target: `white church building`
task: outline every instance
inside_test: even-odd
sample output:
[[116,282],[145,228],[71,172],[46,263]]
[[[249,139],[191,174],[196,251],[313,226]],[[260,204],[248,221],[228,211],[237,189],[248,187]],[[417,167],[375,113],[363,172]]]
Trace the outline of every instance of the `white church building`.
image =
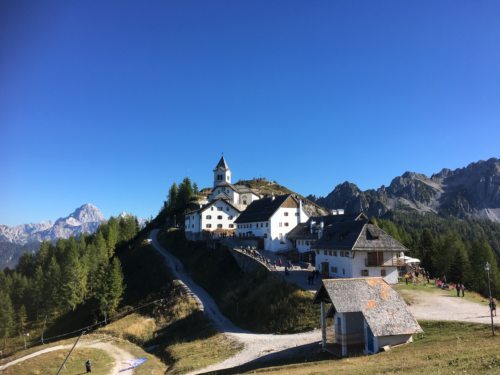
[[228,236],[236,235],[235,226],[234,222],[239,215],[243,211],[253,202],[261,198],[259,194],[247,186],[231,184],[232,173],[224,157],[222,156],[213,171],[214,176],[213,181],[213,187],[206,201],[202,202],[199,208],[185,214],[185,231],[187,239],[201,239],[203,234],[207,234],[213,237]]

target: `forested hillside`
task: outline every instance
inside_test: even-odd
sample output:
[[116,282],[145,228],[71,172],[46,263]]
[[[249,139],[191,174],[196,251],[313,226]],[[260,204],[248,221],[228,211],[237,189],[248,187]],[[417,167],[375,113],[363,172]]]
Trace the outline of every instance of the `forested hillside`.
[[82,235],[78,238],[60,239],[55,244],[43,242],[37,255],[27,253],[22,256],[17,267],[13,270],[0,271],[0,337],[5,338],[23,334],[27,329],[40,326],[45,320],[48,327],[59,318],[85,304],[96,320],[113,314],[119,305],[125,286],[120,262],[114,251],[117,247],[135,237],[138,231],[137,220],[131,216],[118,219],[112,218],[105,224],[101,225],[95,235]]
[[488,220],[460,219],[449,217],[443,218],[431,213],[426,214],[397,212],[391,212],[379,219],[372,218],[381,228],[404,244],[412,252],[408,255],[421,259],[423,267],[434,276],[439,277],[446,275],[448,281],[464,282],[468,288],[478,291],[484,295],[488,295],[487,277],[484,268],[486,261],[491,264],[491,277],[493,293],[500,297],[500,278],[498,272],[498,266],[500,243],[500,224],[492,222]]

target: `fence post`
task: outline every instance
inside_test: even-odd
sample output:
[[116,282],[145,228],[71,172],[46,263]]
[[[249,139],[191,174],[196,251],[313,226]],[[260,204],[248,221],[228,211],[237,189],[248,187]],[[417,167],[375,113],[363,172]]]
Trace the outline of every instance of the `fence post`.
[[62,364],[56,374],[57,375],[59,375],[67,360],[75,348],[78,342],[82,336],[85,332],[86,331],[82,331],[78,337],[70,351],[64,360]]

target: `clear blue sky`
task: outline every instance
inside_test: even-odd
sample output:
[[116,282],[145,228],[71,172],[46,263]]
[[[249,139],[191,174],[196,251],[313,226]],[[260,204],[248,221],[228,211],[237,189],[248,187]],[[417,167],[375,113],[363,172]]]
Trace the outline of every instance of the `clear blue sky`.
[[157,213],[171,183],[188,175],[201,186],[212,184],[212,170],[223,151],[236,179],[266,176],[302,194],[326,195],[337,184],[349,179],[364,189],[390,184],[392,178],[408,170],[431,174],[444,167],[456,168],[481,159],[500,156],[500,2],[475,0],[351,1],[87,1],[2,1],[0,10],[0,223],[10,225],[62,217],[83,203],[92,202],[108,217],[124,210],[146,218]]

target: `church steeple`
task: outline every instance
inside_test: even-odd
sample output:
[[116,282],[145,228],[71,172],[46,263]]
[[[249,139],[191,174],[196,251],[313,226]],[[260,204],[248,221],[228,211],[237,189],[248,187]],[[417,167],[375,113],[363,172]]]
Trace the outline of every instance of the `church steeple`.
[[215,168],[213,171],[214,173],[214,187],[222,183],[231,183],[231,172],[227,163],[223,155],[222,155],[221,159],[220,159]]

